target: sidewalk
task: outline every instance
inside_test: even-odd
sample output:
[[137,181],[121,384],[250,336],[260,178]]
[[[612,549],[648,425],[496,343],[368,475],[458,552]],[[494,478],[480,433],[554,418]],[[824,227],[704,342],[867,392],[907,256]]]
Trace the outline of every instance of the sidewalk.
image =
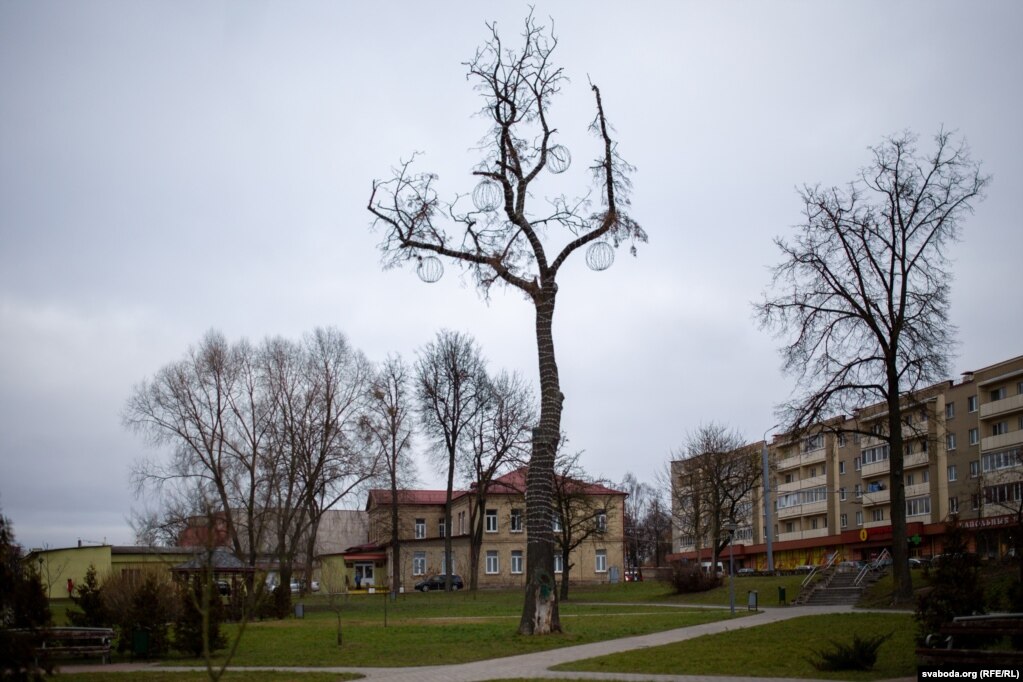
[[[556,649],[530,654],[451,665],[394,668],[308,667],[267,668],[263,667],[231,667],[230,670],[285,670],[293,672],[358,672],[374,682],[474,682],[510,678],[543,678],[674,682],[726,682],[758,679],[751,677],[697,676],[693,675],[643,675],[620,673],[590,673],[548,670],[551,666],[609,654],[679,642],[704,635],[753,627],[807,615],[854,611],[851,606],[799,606],[765,610],[739,619],[714,622],[650,634]],[[153,665],[117,664],[103,667],[105,671],[138,671],[157,668]],[[62,672],[76,672],[97,671],[96,666],[68,666]],[[161,671],[188,671],[196,668],[158,666]],[[796,682],[785,678],[764,678],[776,682]],[[810,682],[803,678],[798,682]]]

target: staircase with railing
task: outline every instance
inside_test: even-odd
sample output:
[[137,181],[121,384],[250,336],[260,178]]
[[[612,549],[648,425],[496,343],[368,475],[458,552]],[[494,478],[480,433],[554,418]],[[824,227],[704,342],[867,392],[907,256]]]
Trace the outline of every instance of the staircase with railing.
[[835,565],[836,552],[827,563],[818,570],[812,571],[803,582],[802,590],[794,601],[795,604],[816,605],[856,605],[865,588],[882,575],[890,563],[890,555],[885,551],[874,561],[862,567],[859,571],[847,570],[840,566]]

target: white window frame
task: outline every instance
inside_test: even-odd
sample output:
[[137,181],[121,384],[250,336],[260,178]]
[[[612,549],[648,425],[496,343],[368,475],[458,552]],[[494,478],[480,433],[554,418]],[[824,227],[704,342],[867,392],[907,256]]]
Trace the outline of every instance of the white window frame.
[[555,574],[559,574],[563,573],[563,568],[564,562],[563,555],[559,552],[554,553],[554,570]]
[[560,515],[556,512],[552,517],[552,532],[562,532],[562,521]]
[[957,465],[953,464],[947,466],[947,479],[949,482],[953,482],[957,480]]
[[858,526],[862,526],[863,524],[863,512],[861,511],[856,511],[855,513],[855,517],[856,525]]
[[523,532],[523,515],[521,509],[512,509],[510,515],[510,532],[515,533],[519,533]]
[[608,569],[607,566],[607,549],[599,549],[595,551],[595,573],[606,573]]
[[510,573],[518,575],[524,573],[524,558],[522,550],[512,550],[510,560]]
[[607,516],[606,512],[601,511],[596,515],[595,522],[596,532],[601,533],[606,532],[607,528]]
[[969,440],[969,445],[977,445],[980,439],[979,436],[979,428],[970,428],[968,432]]
[[949,402],[945,404],[945,418],[950,419],[954,418],[955,414],[955,409],[954,402]]
[[413,556],[412,569],[413,576],[421,576],[425,575],[426,569],[426,553],[421,551],[416,551]]
[[496,509],[486,509],[485,514],[485,532],[490,533],[497,533],[499,525],[498,522],[498,513]]
[[844,460],[839,462],[839,474],[842,475],[846,473],[846,469],[845,462]]
[[414,535],[414,539],[425,539],[426,535],[426,518],[415,518]]
[[967,398],[968,410],[969,414],[977,411],[977,397],[978,396],[974,395]]
[[844,513],[840,515],[840,524],[841,528],[846,528],[848,525],[848,515]]
[[969,465],[970,473],[970,478],[978,478],[980,475],[980,460],[972,460]]
[[496,550],[489,550],[486,552],[485,565],[485,573],[488,575],[496,575],[500,573],[500,563],[499,552]]
[[956,435],[954,432],[946,433],[946,450],[951,451],[956,449]]
[[840,501],[845,501],[847,497],[846,488],[844,487],[840,487],[839,490],[839,497]]
[[955,514],[959,512],[959,505],[958,496],[953,496],[949,498],[949,512]]

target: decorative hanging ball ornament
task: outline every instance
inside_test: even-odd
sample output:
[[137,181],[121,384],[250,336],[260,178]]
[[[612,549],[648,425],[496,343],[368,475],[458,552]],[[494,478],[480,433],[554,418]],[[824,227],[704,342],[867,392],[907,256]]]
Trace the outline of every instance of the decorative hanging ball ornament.
[[417,273],[419,277],[423,282],[430,283],[434,283],[441,279],[443,272],[443,265],[439,258],[432,256],[418,257]]
[[548,161],[548,167],[552,173],[559,174],[567,170],[571,164],[571,155],[567,147],[560,145],[554,145],[547,149]]
[[497,182],[488,179],[484,179],[475,187],[472,193],[472,201],[477,210],[487,212],[495,211],[501,204],[503,193],[501,186]]
[[607,269],[614,263],[614,249],[610,244],[604,241],[595,241],[587,249],[585,256],[585,260],[588,267],[596,271],[602,271]]

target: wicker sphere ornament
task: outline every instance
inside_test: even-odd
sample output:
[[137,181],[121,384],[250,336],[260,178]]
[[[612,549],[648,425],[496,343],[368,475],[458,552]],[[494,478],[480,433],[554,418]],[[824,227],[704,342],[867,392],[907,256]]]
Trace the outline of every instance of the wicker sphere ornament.
[[602,271],[607,269],[614,263],[614,249],[610,244],[604,241],[595,241],[587,249],[585,256],[585,260],[588,267],[596,271]]
[[495,211],[501,204],[503,193],[501,186],[493,180],[486,179],[479,182],[472,192],[472,201],[477,210],[487,212]]
[[423,282],[430,283],[434,283],[441,279],[443,272],[443,265],[439,258],[435,256],[427,256],[425,257],[419,257],[419,261],[416,270],[419,277]]
[[567,170],[571,164],[571,155],[567,147],[560,145],[553,145],[547,150],[548,160],[547,165],[552,173],[559,174]]

